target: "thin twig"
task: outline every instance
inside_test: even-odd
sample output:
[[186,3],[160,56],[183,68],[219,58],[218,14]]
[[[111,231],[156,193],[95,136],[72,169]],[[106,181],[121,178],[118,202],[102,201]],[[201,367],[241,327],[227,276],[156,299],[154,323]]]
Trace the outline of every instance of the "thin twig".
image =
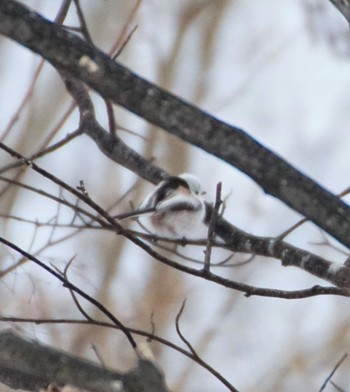
[[[18,159],[38,173],[61,187],[77,197],[96,211],[102,217],[101,221],[104,226],[104,219],[110,224],[116,234],[124,236],[151,256],[162,263],[178,270],[216,283],[228,288],[235,289],[244,292],[246,296],[259,295],[261,296],[290,299],[303,298],[317,295],[334,294],[345,296],[350,296],[349,290],[345,288],[315,286],[309,289],[290,291],[255,287],[250,285],[233,281],[212,273],[211,271],[198,270],[181,264],[161,255],[143,241],[133,235],[132,232],[125,229],[102,208],[92,200],[63,181],[27,159],[17,152],[0,142],[0,148],[7,152]],[[326,260],[318,257],[317,260],[324,263],[331,263]],[[289,259],[283,258],[285,265],[293,265],[288,263]],[[307,253],[308,258],[315,258],[317,256]],[[304,252],[294,247],[292,252]],[[347,273],[347,267],[340,267],[343,272]],[[252,236],[249,236],[249,246],[251,246]]]
[[[175,321],[176,330],[181,340],[183,341],[190,351],[192,355],[194,360],[198,363],[203,365],[205,363],[199,356],[189,341],[185,338],[180,329],[179,322],[182,314],[185,307],[186,302],[186,298],[182,304]],[[228,380],[223,377],[220,373],[213,369],[215,373],[217,378],[221,380],[224,385],[232,392],[239,392],[233,385],[228,382]]]
[[345,360],[348,356],[348,355],[346,352],[337,363],[329,375],[324,382],[319,391],[320,392],[321,392],[326,388],[327,384],[330,380],[334,374],[341,365]]
[[342,392],[347,392],[342,388],[340,387],[331,380],[330,379],[330,384],[337,390],[335,391]]
[[[90,321],[94,319],[93,318],[87,314],[88,313],[84,310],[76,296],[73,290],[69,288],[70,293],[74,302],[76,306],[80,312],[86,319]],[[65,267],[63,273],[64,278],[68,281],[69,281],[68,276],[68,271],[72,263],[75,258],[75,256],[73,256],[68,262]]]
[[182,341],[183,341],[188,348],[191,352],[194,357],[194,358],[198,359],[199,357],[195,350],[189,341],[185,338],[180,329],[179,322],[182,314],[185,307],[186,301],[186,299],[184,299],[178,313],[177,313],[175,321],[175,325],[177,333]]
[[222,184],[220,181],[217,185],[216,190],[216,198],[214,207],[211,218],[210,219],[208,227],[207,246],[206,246],[204,262],[203,272],[209,272],[210,268],[210,263],[212,247],[215,236],[215,229],[217,218],[221,204],[222,204],[221,196]]
[[[305,223],[309,221],[309,219],[307,218],[303,218],[295,224],[280,234],[275,238],[277,238],[281,240],[288,236],[290,234],[298,228]],[[350,187],[348,187],[337,195],[338,198],[342,198],[350,193]]]
[[[127,42],[128,38],[124,41],[124,37],[132,21],[135,17],[137,11],[142,1],[143,0],[137,0],[129,15],[124,24],[117,40],[114,45],[111,49],[110,52],[113,59],[117,57],[118,57],[119,53],[120,53],[120,49],[122,50],[121,46],[123,46],[123,42]],[[132,35],[133,31],[129,34],[129,38]]]
[[32,255],[22,249],[13,243],[9,241],[2,237],[0,237],[0,242],[1,242],[26,258],[32,261],[46,271],[62,282],[64,286],[74,291],[84,298],[99,309],[102,313],[106,315],[113,323],[120,328],[133,348],[136,349],[137,345],[134,339],[128,329],[104,306],[99,302],[79,288],[73,284],[68,281],[60,274]]
[[[93,326],[109,328],[115,329],[119,327],[111,323],[99,321],[92,321],[73,319],[46,319],[24,318],[1,316],[0,314],[0,322],[17,323],[24,323],[47,324],[72,324]],[[129,331],[133,334],[145,337],[150,341],[154,341],[164,345],[180,353],[190,359],[196,360],[193,356],[191,352],[188,351],[168,340],[149,332],[133,328],[129,328]],[[228,383],[228,381],[212,367],[207,363],[202,360],[196,363],[205,369],[220,381],[226,385],[225,382]]]
[[[62,139],[47,148],[41,149],[36,153],[31,155],[28,159],[32,161],[42,157],[57,150],[77,137],[83,134],[84,133],[82,129],[78,129],[68,134]],[[24,165],[24,163],[22,162],[14,162],[16,163],[9,164],[0,169],[0,173],[3,173],[10,170]]]
[[82,9],[80,5],[80,1],[78,0],[73,0],[75,5],[79,21],[80,25],[80,30],[84,37],[87,41],[89,44],[93,45],[93,41],[89,32]]
[[136,31],[138,27],[138,25],[135,25],[133,29],[130,32],[120,47],[112,57],[114,60],[118,58],[119,56],[123,51],[126,46],[129,42]]

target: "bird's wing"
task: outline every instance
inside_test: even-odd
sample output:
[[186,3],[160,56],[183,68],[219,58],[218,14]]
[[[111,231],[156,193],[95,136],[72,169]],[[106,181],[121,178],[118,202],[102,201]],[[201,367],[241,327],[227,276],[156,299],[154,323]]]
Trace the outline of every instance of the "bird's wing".
[[198,198],[191,196],[175,195],[171,197],[160,202],[156,207],[156,212],[179,211],[196,211],[202,208],[203,204]]

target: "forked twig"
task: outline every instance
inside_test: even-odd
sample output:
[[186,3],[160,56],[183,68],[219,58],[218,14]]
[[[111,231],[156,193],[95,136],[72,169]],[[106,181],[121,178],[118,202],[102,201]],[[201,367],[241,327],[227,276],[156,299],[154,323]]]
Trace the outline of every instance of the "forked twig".
[[59,273],[29,253],[25,251],[13,243],[9,241],[2,237],[0,237],[0,242],[4,244],[15,251],[20,254],[24,257],[32,261],[43,269],[47,271],[57,279],[62,282],[64,286],[72,290],[88,301],[95,306],[113,322],[124,334],[134,350],[137,348],[137,345],[128,328],[127,328],[103,305],[92,297],[76,286],[68,281]]
[[327,384],[331,379],[333,375],[334,375],[337,370],[345,360],[348,356],[348,355],[346,352],[340,359],[335,366],[329,375],[324,382],[319,391],[320,392],[321,392],[326,388]]
[[[178,313],[176,317],[175,324],[176,330],[181,340],[183,341],[190,351],[195,361],[206,368],[207,368],[208,364],[202,360],[195,350],[191,344],[185,337],[182,333],[180,329],[179,322],[182,314],[185,307],[186,302],[186,298],[182,304]],[[227,379],[226,379],[218,372],[215,369],[211,368],[217,378],[232,392],[239,392],[233,385],[229,383]]]

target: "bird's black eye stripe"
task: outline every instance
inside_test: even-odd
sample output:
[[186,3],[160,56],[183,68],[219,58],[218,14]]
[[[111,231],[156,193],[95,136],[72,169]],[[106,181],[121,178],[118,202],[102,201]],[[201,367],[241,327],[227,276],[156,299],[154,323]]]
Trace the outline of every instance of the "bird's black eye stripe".
[[156,205],[167,197],[171,191],[175,190],[180,186],[182,186],[188,189],[189,189],[189,187],[186,181],[178,177],[169,177],[168,179],[164,181],[162,185],[159,188],[157,192],[157,196],[154,201],[154,205]]
[[165,181],[169,184],[172,189],[175,189],[179,187],[180,186],[182,186],[188,189],[190,189],[188,183],[183,179],[179,177],[171,177]]

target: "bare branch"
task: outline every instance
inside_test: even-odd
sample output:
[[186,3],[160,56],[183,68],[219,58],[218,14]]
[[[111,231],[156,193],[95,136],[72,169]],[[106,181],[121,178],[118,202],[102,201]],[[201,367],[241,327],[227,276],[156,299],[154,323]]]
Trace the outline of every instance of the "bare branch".
[[345,18],[348,22],[350,25],[350,4],[349,0],[330,0],[330,1],[340,12]]
[[334,368],[326,379],[322,386],[321,387],[319,391],[320,392],[322,392],[326,387],[328,383],[331,379],[337,370],[345,360],[348,356],[349,355],[345,353],[337,363]]
[[[288,205],[308,218],[345,245],[350,246],[350,207],[273,153],[250,137],[242,130],[224,123],[137,76],[98,50],[63,28],[46,20],[13,0],[0,3],[0,32],[38,53],[60,71],[79,79],[100,93],[105,99],[109,99],[192,144],[201,148],[243,171],[257,182],[267,193],[277,197]],[[106,153],[112,158],[114,150],[122,149],[120,145],[116,145],[99,130],[94,129],[94,140],[104,147]],[[165,174],[154,169],[147,172],[141,167],[134,164],[134,170],[144,177],[157,183]]]
[[16,389],[37,390],[45,388],[52,383],[62,386],[69,384],[93,392],[137,392],[141,391],[148,392],[167,392],[163,376],[159,370],[152,362],[140,359],[136,368],[127,373],[120,373],[101,368],[89,362],[81,360],[33,341],[27,341],[9,332],[2,332],[0,336],[0,382]]
[[[303,269],[314,275],[331,282],[339,287],[350,288],[350,270],[348,266],[332,262],[274,238],[252,236],[235,227],[221,217],[217,222],[214,232],[225,241],[225,247],[231,250],[244,253],[263,255],[280,259],[284,266],[295,266]],[[48,172],[2,143],[0,143],[2,149],[23,162],[23,163],[77,197],[92,208],[108,222],[116,233],[124,236],[159,261],[174,268],[212,281],[227,287],[243,291],[248,295],[260,295],[287,298],[301,298],[312,295],[330,293],[329,288],[314,289],[298,292],[287,292],[282,290],[264,289],[254,287],[225,279],[208,271],[199,271],[182,265],[164,257],[126,230],[118,223],[102,208],[91,199]],[[348,296],[350,290],[331,290],[332,293]],[[207,204],[208,213],[207,220],[211,217],[213,207]]]
[[[6,317],[0,315],[0,321],[4,322],[19,323],[51,324],[67,324],[90,325],[94,325],[99,327],[114,328],[112,329],[119,328],[111,323],[92,320],[64,319],[42,319],[26,318]],[[131,328],[128,330],[132,333],[136,335],[142,336],[147,338],[147,341],[153,341],[157,342],[174,350],[190,359],[195,360],[195,358],[192,353],[175,344],[168,340],[156,335],[154,329],[155,329],[153,321],[151,319],[151,332],[147,332],[142,330]],[[222,376],[217,373],[212,367],[203,361],[204,362],[198,362],[196,363],[204,368],[220,381]]]
[[214,241],[215,233],[215,228],[219,212],[219,209],[222,203],[221,196],[222,183],[221,182],[217,184],[216,193],[216,199],[213,211],[211,215],[208,227],[208,235],[207,244],[205,252],[204,267],[204,271],[209,271],[210,267],[211,254],[212,246]]
[[32,261],[39,266],[48,272],[64,284],[64,286],[71,290],[75,292],[95,306],[112,321],[116,324],[125,335],[133,348],[135,349],[137,346],[135,341],[129,331],[109,310],[100,303],[76,286],[68,281],[60,274],[52,269],[35,257],[4,238],[0,237],[0,242],[12,249],[26,258]]
[[[182,304],[180,309],[176,317],[175,324],[177,333],[182,341],[183,341],[190,351],[195,361],[196,362],[202,365],[203,367],[208,368],[209,366],[204,360],[200,358],[200,357],[195,350],[192,345],[185,337],[181,331],[179,323],[180,321],[181,316],[185,307],[186,302],[186,298]],[[215,373],[215,376],[232,392],[239,392],[233,385],[229,383],[227,379],[226,379],[219,373],[213,369]]]
[[112,135],[99,125],[96,119],[93,105],[87,90],[83,84],[76,80],[63,78],[67,89],[78,105],[80,114],[80,124],[79,128],[83,130],[92,139],[93,139],[102,152],[114,161],[121,164],[125,167],[137,173],[142,177],[148,179],[150,178],[163,179],[168,176],[166,173],[126,145],[118,136],[113,133]]

